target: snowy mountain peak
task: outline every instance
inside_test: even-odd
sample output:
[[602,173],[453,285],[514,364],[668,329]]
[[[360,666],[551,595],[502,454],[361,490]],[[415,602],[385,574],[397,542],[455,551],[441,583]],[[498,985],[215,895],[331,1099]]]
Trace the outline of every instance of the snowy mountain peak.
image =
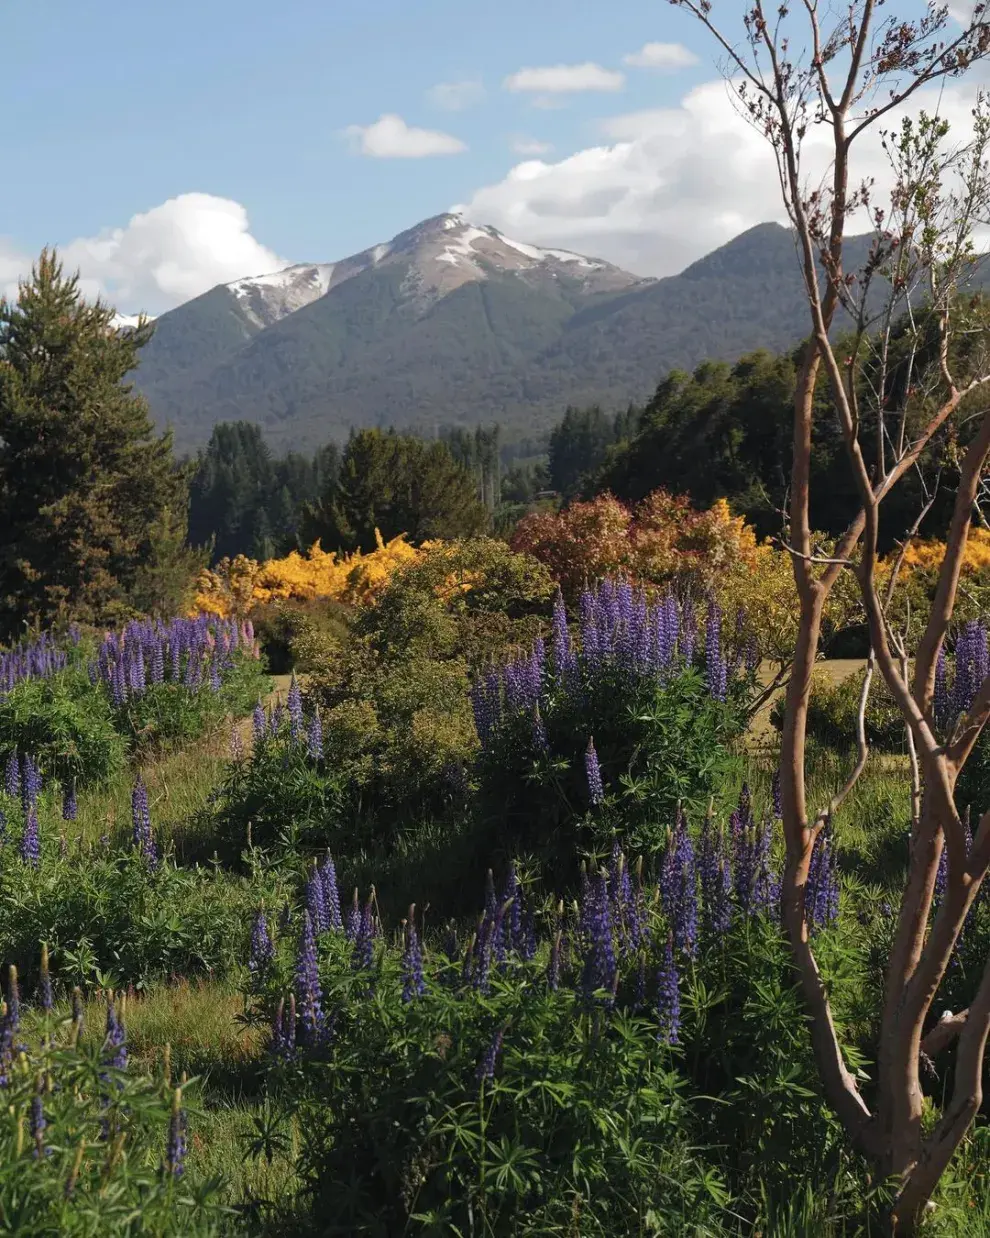
[[404,298],[414,306],[425,307],[465,284],[486,280],[494,274],[513,273],[524,279],[578,281],[586,292],[616,291],[642,281],[606,262],[559,249],[542,248],[508,238],[491,225],[475,224],[458,213],[447,213],[428,218],[386,242],[331,264],[297,264],[272,273],[240,279],[225,285],[243,315],[255,328],[264,329],[333,291],[338,285],[370,269],[381,267],[400,268]]

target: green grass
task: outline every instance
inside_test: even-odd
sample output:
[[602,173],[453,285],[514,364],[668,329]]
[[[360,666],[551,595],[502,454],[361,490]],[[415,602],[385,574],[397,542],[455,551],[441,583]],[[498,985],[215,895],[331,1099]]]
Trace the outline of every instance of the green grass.
[[[245,747],[250,747],[252,719],[227,719],[208,734],[188,747],[149,756],[136,768],[127,768],[107,784],[85,788],[79,792],[77,821],[66,826],[67,838],[79,837],[95,844],[105,833],[111,837],[129,837],[131,830],[131,795],[135,777],[138,771],[147,785],[152,818],[159,842],[173,845],[179,862],[201,852],[203,841],[195,826],[196,817],[222,779],[230,757],[232,732],[236,729]],[[277,676],[269,702],[288,691],[289,676]]]

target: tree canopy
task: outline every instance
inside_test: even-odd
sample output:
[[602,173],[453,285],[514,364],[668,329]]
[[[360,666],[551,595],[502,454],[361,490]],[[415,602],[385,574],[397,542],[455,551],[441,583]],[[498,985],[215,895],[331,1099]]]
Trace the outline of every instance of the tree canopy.
[[242,554],[264,560],[282,553],[294,544],[302,507],[335,484],[341,454],[335,444],[329,444],[310,457],[293,451],[282,457],[274,457],[257,424],[242,421],[216,424],[206,449],[199,454],[190,487],[189,538],[193,545],[211,545],[213,561]]
[[14,302],[0,301],[0,635],[11,635],[27,625],[48,623],[70,617],[82,621],[105,621],[137,605],[145,609],[174,608],[189,579],[195,561],[185,549],[187,481],[174,462],[170,434],[156,436],[145,400],[125,382],[152,330],[146,324],[129,333],[114,330],[110,306],[85,302],[76,276],[66,277],[55,252],[45,250]]
[[300,525],[300,540],[311,543],[318,539],[325,549],[370,551],[374,548],[376,528],[386,541],[403,532],[415,543],[429,539],[468,536],[485,530],[488,514],[479,499],[473,477],[454,459],[444,442],[428,443],[390,431],[367,429],[352,434],[343,453],[338,477],[326,486],[318,501],[307,506]]

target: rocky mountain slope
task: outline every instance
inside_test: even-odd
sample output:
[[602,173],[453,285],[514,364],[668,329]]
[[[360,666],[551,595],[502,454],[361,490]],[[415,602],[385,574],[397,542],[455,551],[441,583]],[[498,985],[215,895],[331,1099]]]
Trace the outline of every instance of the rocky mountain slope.
[[203,444],[216,421],[242,418],[259,422],[275,445],[305,448],[346,434],[351,426],[386,424],[423,430],[444,424],[500,421],[509,429],[537,432],[559,418],[566,404],[598,401],[612,409],[649,396],[661,376],[673,366],[691,368],[707,357],[732,358],[755,347],[784,348],[803,334],[805,313],[791,234],[775,224],[754,228],[673,278],[645,280],[597,259],[524,244],[450,214],[425,221],[385,243],[333,264],[304,265],[218,287],[160,317],[136,377],[160,423],[173,423],[180,448]]

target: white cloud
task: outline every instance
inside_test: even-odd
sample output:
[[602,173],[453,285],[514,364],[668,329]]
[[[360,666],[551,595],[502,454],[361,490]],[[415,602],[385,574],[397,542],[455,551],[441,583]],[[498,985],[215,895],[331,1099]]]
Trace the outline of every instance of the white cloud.
[[[57,247],[67,273],[79,271],[81,291],[93,300],[98,294],[124,312],[160,313],[215,286],[241,277],[268,273],[289,263],[251,235],[246,208],[237,202],[205,193],[181,194],[147,211],[134,215],[124,227],[107,228],[96,236],[77,238]],[[15,296],[17,279],[29,276],[33,258],[0,244],[0,291]]]
[[367,126],[351,125],[345,132],[355,140],[361,153],[368,156],[380,158],[417,158],[461,153],[467,149],[466,144],[454,136],[438,131],[409,126],[400,116],[393,114],[384,114],[375,122]]
[[549,153],[553,149],[551,144],[540,140],[518,135],[511,140],[511,149],[518,155],[532,157]]
[[678,43],[648,42],[639,51],[626,55],[623,59],[624,63],[632,67],[651,68],[667,71],[673,71],[698,64],[698,57],[686,47]]
[[461,80],[450,82],[439,83],[429,89],[427,96],[433,105],[448,111],[461,111],[480,101],[485,96],[484,84],[479,80]]
[[[568,248],[607,259],[643,275],[673,274],[748,228],[767,221],[786,222],[772,155],[767,143],[742,116],[724,81],[713,81],[694,88],[675,106],[619,115],[599,123],[605,141],[556,161],[529,158],[513,167],[502,181],[478,189],[469,201],[456,207],[470,218],[493,225],[527,242]],[[914,109],[939,110],[952,124],[953,134],[961,139],[970,129],[974,87],[949,82],[915,98]],[[880,195],[889,183],[889,167],[880,149],[877,133],[859,143],[853,169],[856,176],[875,174]],[[810,131],[805,143],[803,166],[809,178],[817,183],[827,170],[828,136],[823,128]]]
[[607,69],[593,62],[579,64],[524,68],[508,76],[504,82],[505,89],[514,92],[530,92],[542,95],[552,95],[583,92],[616,92],[623,88],[626,79],[621,72]]

